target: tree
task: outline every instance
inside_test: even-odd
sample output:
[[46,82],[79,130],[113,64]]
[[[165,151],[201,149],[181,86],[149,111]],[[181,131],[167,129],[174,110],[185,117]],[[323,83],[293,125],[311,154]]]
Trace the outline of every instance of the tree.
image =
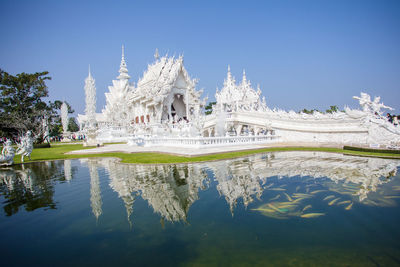
[[320,112],[316,109],[308,110],[306,109],[304,109],[300,112],[302,113],[309,114],[313,114],[315,112]]
[[79,127],[74,117],[70,117],[72,118],[69,118],[68,129],[68,131],[73,132],[75,132],[79,131]]
[[75,112],[72,108],[69,103],[65,101],[56,100],[52,103],[50,103],[51,108],[54,110],[60,110],[61,108],[62,103],[65,102],[67,105],[68,109],[68,113],[73,113]]
[[45,81],[51,79],[48,75],[48,71],[32,73],[34,74],[21,73],[14,76],[0,69],[0,88],[1,92],[0,105],[0,134],[4,136],[13,136],[24,133],[28,130],[32,130],[36,135],[40,132],[43,118],[52,114],[52,107],[41,99],[48,97],[48,90]]
[[212,113],[213,109],[213,105],[217,104],[215,103],[217,102],[209,102],[205,107],[205,114],[208,115]]
[[[58,100],[46,103],[43,99],[48,96],[48,89],[45,83],[47,80],[51,80],[47,71],[32,73],[34,74],[21,73],[14,76],[0,69],[0,136],[11,137],[24,134],[27,130],[31,130],[37,138],[38,143],[43,142],[45,133],[44,121],[47,122],[51,136],[60,134],[60,120],[58,112],[63,102]],[[69,113],[75,112],[68,103],[67,104]]]
[[339,111],[339,108],[335,105],[331,106],[330,105],[330,109],[326,110],[326,113],[335,113]]

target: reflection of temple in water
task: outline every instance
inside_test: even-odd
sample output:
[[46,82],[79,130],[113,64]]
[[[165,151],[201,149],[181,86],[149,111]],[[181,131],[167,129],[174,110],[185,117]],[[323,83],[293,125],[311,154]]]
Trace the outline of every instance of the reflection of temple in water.
[[188,211],[190,207],[198,198],[198,189],[205,189],[204,182],[207,176],[202,170],[200,165],[193,164],[185,165],[151,165],[153,166],[120,164],[113,160],[104,160],[100,163],[108,171],[110,178],[110,187],[119,194],[124,201],[127,211],[128,219],[132,212],[132,206],[135,198],[133,194],[139,195],[146,200],[156,213],[160,214],[162,218],[171,221],[175,221],[186,220]]
[[[315,152],[279,152],[254,155],[245,158],[196,164],[144,165],[136,165],[122,164],[113,159],[80,159],[81,163],[88,166],[88,170],[90,177],[90,202],[93,214],[97,219],[103,214],[99,170],[104,167],[109,177],[109,185],[119,196],[123,200],[129,222],[133,211],[133,207],[136,197],[142,197],[162,219],[173,222],[178,221],[186,221],[189,209],[194,202],[199,199],[199,191],[207,189],[210,181],[207,174],[212,172],[219,194],[224,197],[229,206],[232,213],[241,200],[246,208],[254,200],[262,196],[264,189],[277,190],[277,184],[280,178],[302,177],[301,182],[306,193],[311,193],[317,189],[345,195],[353,201],[360,201],[366,205],[391,206],[395,205],[394,197],[395,192],[385,187],[391,177],[396,175],[400,161],[396,160],[348,156],[333,153]],[[9,199],[4,207],[7,214],[11,215],[17,212],[20,206],[25,206],[26,211],[42,207],[56,208],[53,199],[55,181],[68,181],[72,179],[75,167],[71,167],[72,160],[65,161],[51,162],[24,165],[0,169],[0,193]]]
[[322,178],[327,177],[336,184],[340,182],[347,184],[357,184],[360,188],[354,193],[359,196],[360,201],[366,199],[368,192],[372,192],[376,191],[378,186],[388,181],[386,178],[396,175],[399,164],[398,160],[383,159],[379,158],[359,157],[349,156],[338,154],[318,152],[301,152],[300,157],[298,152],[275,153],[275,158],[270,160],[272,166],[270,170],[276,175],[281,176],[292,176],[296,175],[305,176],[310,176],[316,178]]
[[96,221],[101,216],[103,212],[102,209],[102,203],[100,185],[98,170],[99,169],[99,165],[98,163],[99,159],[94,159],[90,158],[88,159],[81,159],[79,160],[82,165],[87,165],[89,171],[90,179],[90,204],[92,211],[93,215],[96,217]]
[[90,176],[90,198],[92,211],[95,216],[97,220],[102,213],[102,204],[100,188],[98,170],[97,160],[89,159],[88,161],[88,165]]
[[[333,182],[329,186],[337,187],[338,183],[359,185],[353,193],[359,196],[360,201],[366,199],[368,193],[376,191],[378,186],[388,181],[386,178],[396,175],[397,168],[400,164],[398,160],[375,158],[348,156],[334,153],[314,152],[279,152],[262,155],[256,155],[250,156],[245,159],[241,159],[218,162],[214,162],[207,164],[213,171],[218,182],[217,188],[220,194],[224,195],[231,208],[235,205],[238,199],[242,198],[245,206],[253,200],[254,196],[259,197],[262,193],[260,183],[266,183],[269,177],[281,177],[308,176],[314,178],[328,178]],[[337,190],[337,188],[332,188],[332,190]],[[324,183],[328,185],[329,181]]]
[[[149,203],[155,212],[168,221],[185,221],[190,207],[198,198],[198,191],[207,188],[208,180],[205,170],[209,168],[213,172],[218,192],[224,197],[232,213],[240,199],[246,208],[255,198],[260,198],[270,178],[283,177],[293,177],[297,176],[308,177],[307,181],[320,184],[328,190],[335,191],[342,194],[347,193],[352,196],[357,195],[360,201],[366,200],[368,192],[376,191],[378,186],[388,181],[385,177],[390,177],[395,175],[400,162],[396,160],[347,156],[339,154],[318,152],[279,152],[260,155],[254,155],[247,158],[204,163],[200,164],[174,165],[137,165],[121,164],[114,160],[106,159],[97,162],[108,171],[110,179],[110,187],[124,200],[128,218],[132,213],[135,196],[140,196]],[[343,188],[347,185],[352,186]]]
[[263,192],[263,190],[261,186],[259,177],[254,169],[254,164],[249,161],[222,161],[211,163],[215,178],[218,182],[217,189],[220,194],[224,196],[230,207],[232,215],[238,200],[241,198],[245,207],[253,201],[253,196],[260,198]]
[[64,159],[64,175],[66,180],[69,181],[72,179],[72,175],[71,160],[66,159],[65,161]]

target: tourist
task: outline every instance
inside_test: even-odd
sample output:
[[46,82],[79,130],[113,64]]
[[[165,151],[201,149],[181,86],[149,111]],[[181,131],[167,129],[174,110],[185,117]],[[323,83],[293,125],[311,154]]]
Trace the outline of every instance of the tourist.
[[393,118],[390,113],[387,113],[387,118],[390,123],[393,123]]
[[400,115],[395,116],[397,115],[393,116],[393,123],[396,127],[399,123],[399,119]]

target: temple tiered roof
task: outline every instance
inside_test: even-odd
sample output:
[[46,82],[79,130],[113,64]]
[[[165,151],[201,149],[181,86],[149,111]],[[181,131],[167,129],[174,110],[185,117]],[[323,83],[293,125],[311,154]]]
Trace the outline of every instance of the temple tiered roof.
[[128,71],[124,56],[124,48],[122,45],[122,55],[119,72],[120,73],[116,80],[111,81],[113,85],[108,87],[110,92],[105,93],[106,99],[106,105],[103,112],[108,121],[114,124],[121,124],[121,121],[129,120],[129,103],[127,100],[134,90],[134,85],[129,83],[130,76],[128,75]]
[[183,65],[183,56],[179,56],[178,58],[166,56],[159,58],[157,51],[155,54],[156,61],[152,64],[148,65],[148,69],[144,72],[143,77],[138,81],[137,87],[133,96],[133,101],[142,98],[147,99],[151,98],[152,102],[157,104],[163,101],[165,97],[169,94],[173,87],[180,89],[188,88],[193,96],[199,97],[201,93],[194,91],[197,81],[196,79],[191,79]]
[[253,89],[250,82],[246,76],[245,71],[243,71],[243,76],[241,84],[236,84],[235,78],[232,75],[230,71],[230,66],[228,66],[227,78],[224,81],[224,85],[220,92],[217,88],[215,97],[217,101],[217,106],[226,111],[237,111],[241,110],[248,111],[263,111],[267,109],[265,102],[265,98],[261,101],[260,97],[262,92],[258,86],[257,91]]

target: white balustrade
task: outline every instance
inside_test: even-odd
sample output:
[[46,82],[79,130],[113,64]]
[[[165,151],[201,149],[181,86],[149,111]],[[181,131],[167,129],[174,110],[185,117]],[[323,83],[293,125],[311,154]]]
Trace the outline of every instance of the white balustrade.
[[239,136],[217,137],[155,137],[132,137],[128,138],[128,145],[153,146],[170,146],[189,147],[193,148],[208,147],[212,147],[232,145],[255,144],[259,144],[272,143],[278,141],[279,137],[275,135],[263,135],[253,136]]

